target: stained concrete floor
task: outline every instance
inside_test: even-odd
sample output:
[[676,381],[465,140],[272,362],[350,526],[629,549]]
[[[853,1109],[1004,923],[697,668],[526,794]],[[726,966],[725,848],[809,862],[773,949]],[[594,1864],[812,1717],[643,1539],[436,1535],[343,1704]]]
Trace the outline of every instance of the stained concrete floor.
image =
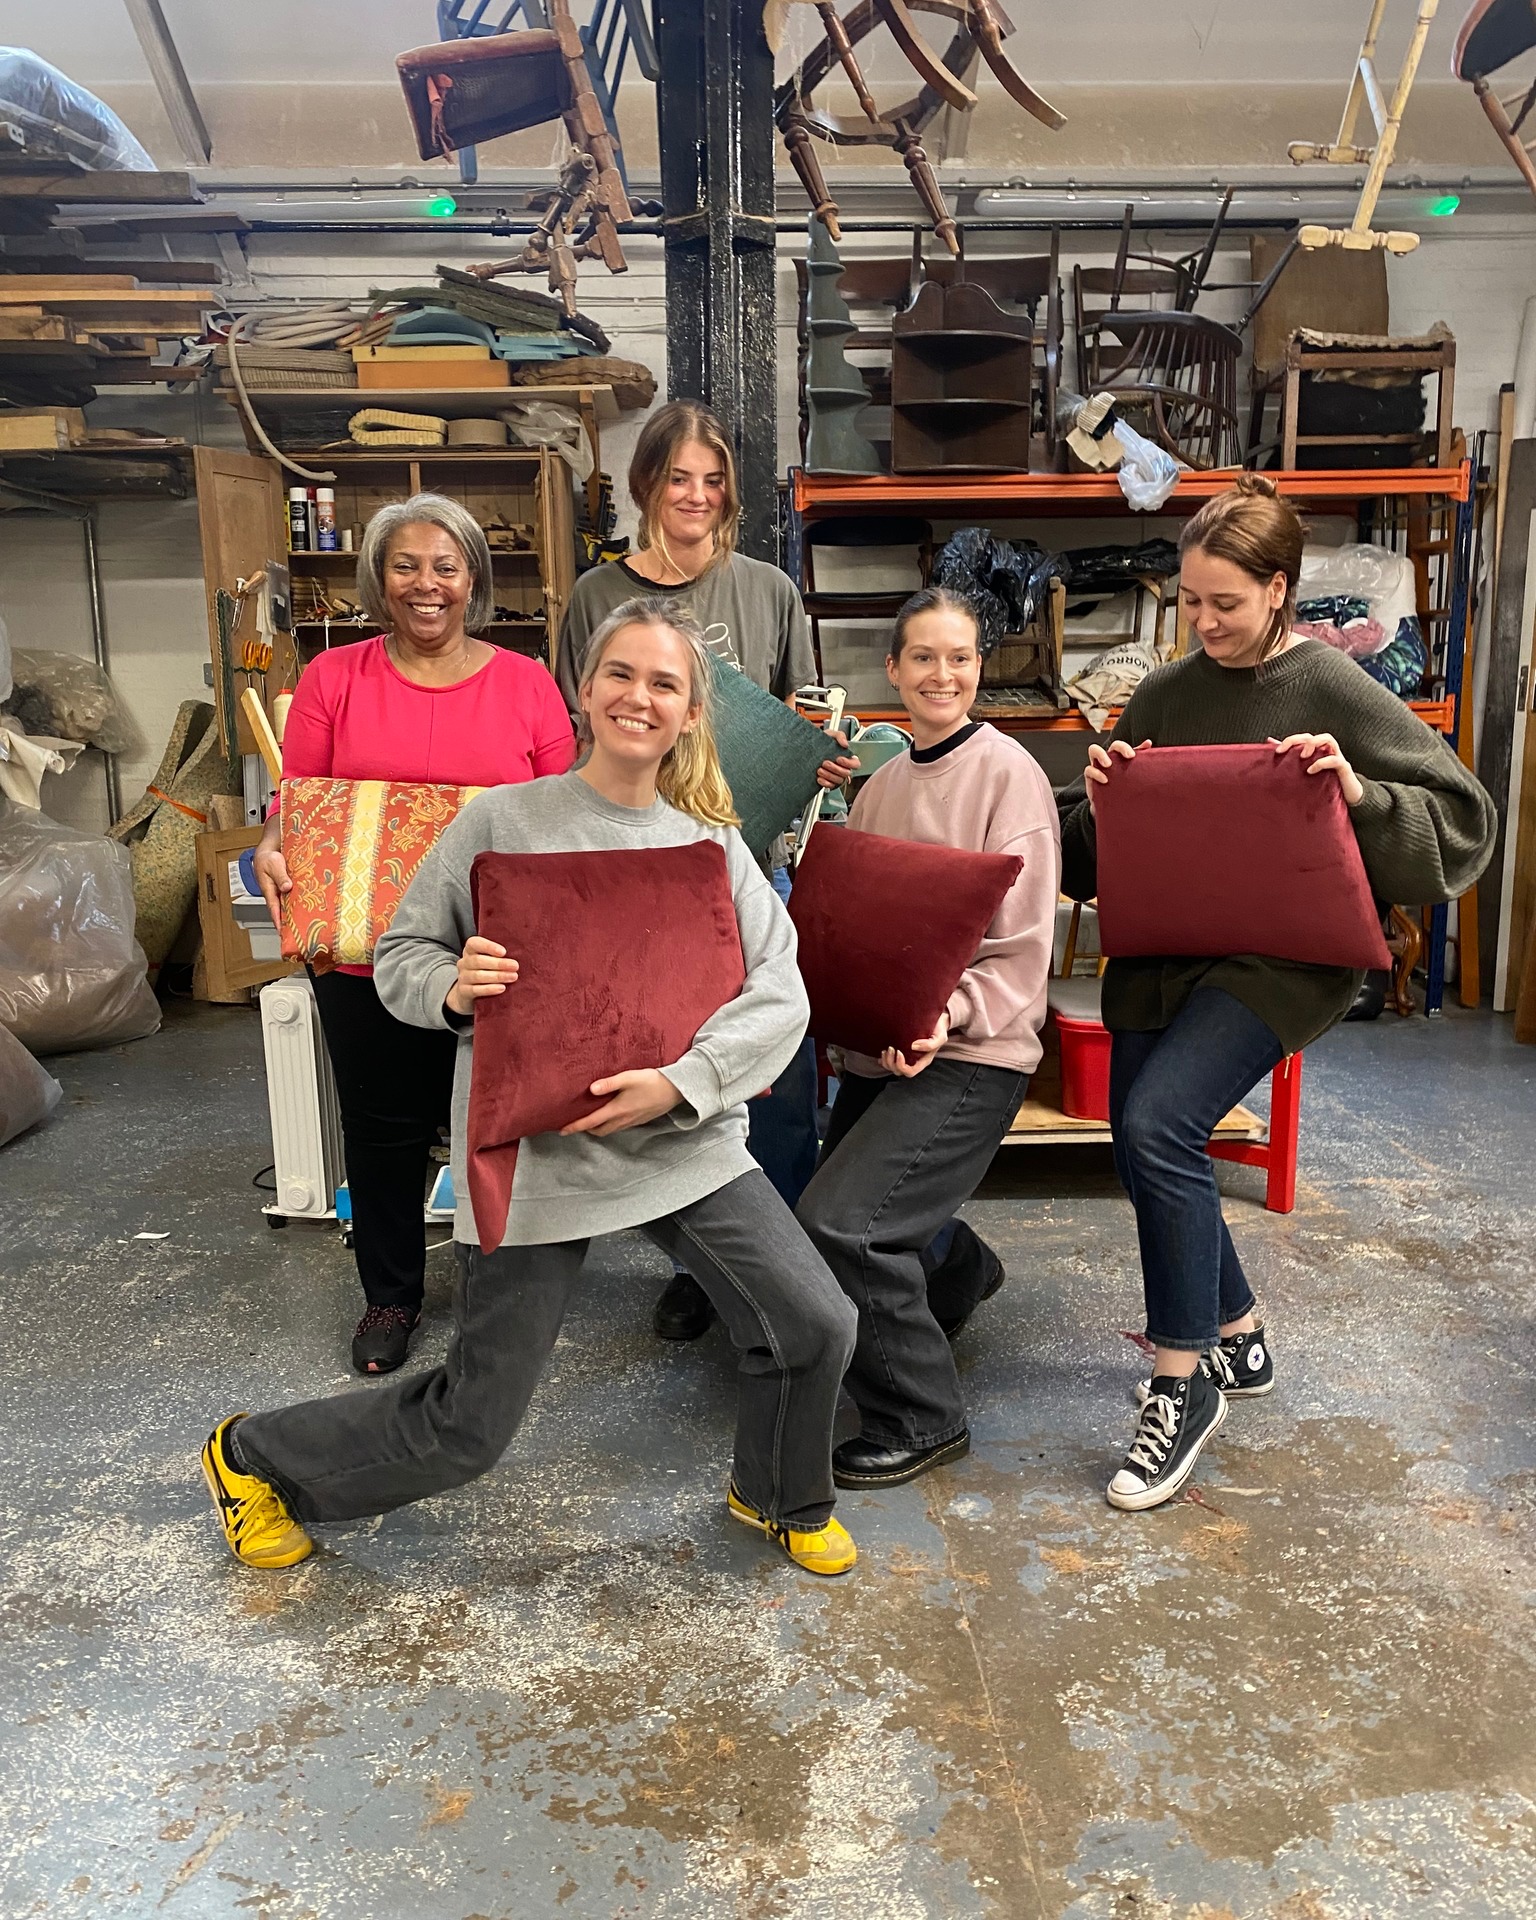
[[[371,1524],[326,1530],[322,1551],[292,1573],[252,1573],[225,1555],[194,1467],[214,1415],[348,1387],[344,1340],[356,1306],[349,1261],[332,1234],[265,1229],[249,1179],[268,1157],[255,1018],[179,1007],[160,1035],[122,1051],[55,1062],[68,1096],[54,1122],[0,1154],[8,1469],[0,1480],[0,1908],[7,1916],[164,1916],[166,1920],[596,1920],[614,1916],[763,1919],[1339,1920],[1536,1914],[1536,1786],[1531,1269],[1536,1058],[1489,1015],[1345,1028],[1308,1056],[1299,1207],[1288,1219],[1261,1211],[1256,1173],[1225,1169],[1231,1216],[1269,1311],[1281,1382],[1271,1400],[1236,1407],[1188,1499],[1147,1517],[1109,1511],[1101,1487],[1130,1428],[1138,1291],[1130,1217],[1101,1150],[1021,1150],[1003,1158],[969,1212],[1006,1255],[1012,1280],[960,1342],[977,1448],[959,1467],[843,1509],[864,1557],[844,1583],[804,1577],[723,1516],[732,1384],[720,1334],[682,1351],[652,1341],[647,1314],[663,1262],[633,1237],[601,1244],[529,1423],[500,1470],[466,1491]],[[447,1253],[437,1254],[423,1359],[444,1348]]]

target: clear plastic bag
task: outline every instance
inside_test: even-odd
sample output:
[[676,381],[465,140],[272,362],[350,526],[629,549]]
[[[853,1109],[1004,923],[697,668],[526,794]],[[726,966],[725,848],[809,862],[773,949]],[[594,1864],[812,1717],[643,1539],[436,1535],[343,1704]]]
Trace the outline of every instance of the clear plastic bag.
[[105,1047],[146,1036],[160,1025],[159,1006],[147,983],[145,955],[134,938],[135,909],[127,850],[106,838],[80,831],[0,801],[0,1024],[37,1055]]
[[95,170],[156,171],[154,162],[123,121],[100,100],[28,49],[0,46],[0,119],[19,125],[26,139],[28,157],[72,160]]
[[0,1026],[0,1147],[48,1117],[60,1103],[63,1093],[61,1085],[39,1065],[23,1044],[4,1028]]
[[507,425],[515,439],[530,447],[547,447],[562,457],[571,468],[577,484],[584,485],[592,473],[594,463],[590,443],[579,416],[574,410],[548,401],[530,400],[511,404],[500,409],[499,416]]
[[1116,470],[1122,492],[1133,510],[1155,513],[1165,504],[1175,488],[1182,466],[1179,460],[1116,418],[1111,430],[1125,452]]
[[70,653],[17,647],[12,652],[13,688],[8,696],[1,696],[29,733],[83,742],[114,754],[127,751],[138,743],[109,677],[92,660]]
[[1296,598],[1299,606],[1323,599],[1362,599],[1369,603],[1370,615],[1391,639],[1403,620],[1417,618],[1417,586],[1412,562],[1407,556],[1367,543],[1352,543],[1336,547],[1309,545],[1304,549]]

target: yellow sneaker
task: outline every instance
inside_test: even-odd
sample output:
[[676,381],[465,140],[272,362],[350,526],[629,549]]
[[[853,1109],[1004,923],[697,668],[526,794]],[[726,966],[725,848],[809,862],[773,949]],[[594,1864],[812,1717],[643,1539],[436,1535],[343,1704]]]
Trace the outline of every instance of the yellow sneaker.
[[224,1447],[227,1434],[243,1414],[221,1421],[202,1448],[201,1464],[227,1543],[237,1558],[250,1565],[263,1568],[287,1568],[309,1556],[314,1542],[292,1514],[283,1498],[268,1482],[234,1467]]
[[783,1548],[790,1558],[807,1571],[825,1577],[841,1575],[852,1569],[857,1559],[857,1548],[850,1535],[835,1517],[830,1517],[822,1528],[812,1531],[800,1531],[771,1520],[745,1500],[732,1482],[728,1489],[727,1501],[728,1511],[733,1518],[760,1531]]

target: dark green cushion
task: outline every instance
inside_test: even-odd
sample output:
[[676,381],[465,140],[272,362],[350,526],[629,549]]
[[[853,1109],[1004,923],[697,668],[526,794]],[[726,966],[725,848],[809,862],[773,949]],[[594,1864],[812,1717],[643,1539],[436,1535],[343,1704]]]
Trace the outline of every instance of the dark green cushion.
[[818,769],[825,760],[836,757],[838,750],[826,735],[738,670],[712,656],[714,671],[713,726],[722,765],[748,849],[761,860],[773,842],[802,812],[816,791]]

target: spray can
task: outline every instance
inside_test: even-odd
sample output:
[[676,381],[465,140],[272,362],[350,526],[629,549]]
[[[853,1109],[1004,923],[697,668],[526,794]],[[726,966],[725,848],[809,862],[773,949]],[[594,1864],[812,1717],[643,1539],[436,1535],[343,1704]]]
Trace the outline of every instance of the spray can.
[[307,489],[301,486],[288,489],[288,543],[290,551],[304,551],[310,549]]
[[338,533],[334,489],[320,486],[315,492],[317,543],[318,551],[338,551]]

